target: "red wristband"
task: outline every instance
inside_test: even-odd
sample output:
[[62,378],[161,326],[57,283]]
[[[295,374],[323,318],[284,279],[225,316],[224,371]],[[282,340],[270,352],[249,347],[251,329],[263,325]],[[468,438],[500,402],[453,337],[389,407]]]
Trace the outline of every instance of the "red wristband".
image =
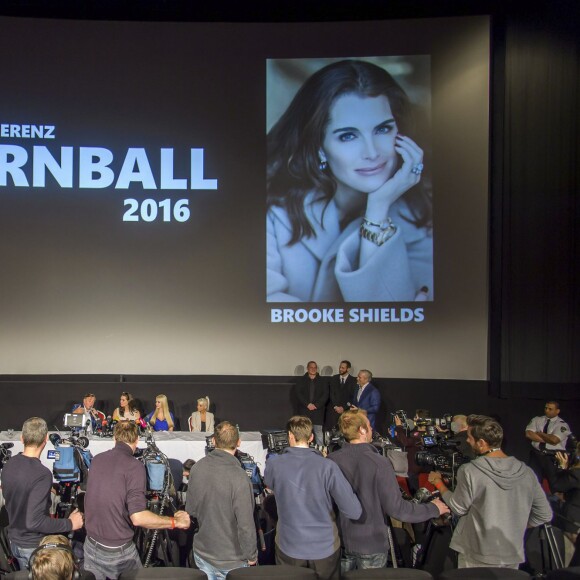
[[440,480],[434,484],[436,488],[436,489],[440,490],[443,485],[444,485],[442,481]]
[[175,518],[173,517],[170,518],[171,522],[171,529],[175,529]]

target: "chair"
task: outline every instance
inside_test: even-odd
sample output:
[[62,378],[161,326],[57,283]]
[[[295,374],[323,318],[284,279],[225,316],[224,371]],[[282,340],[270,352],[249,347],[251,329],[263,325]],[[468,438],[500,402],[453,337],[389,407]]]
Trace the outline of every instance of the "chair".
[[437,580],[521,580],[530,579],[531,577],[526,571],[496,567],[483,567],[481,568],[467,568],[448,570],[437,576]]
[[545,580],[576,580],[580,579],[580,566],[572,566],[574,567],[563,568],[556,570],[551,571],[546,574]]
[[206,574],[198,569],[173,567],[155,567],[153,568],[145,568],[124,572],[119,576],[119,580],[161,579],[168,580],[207,580]]
[[408,568],[379,568],[375,569],[364,569],[352,570],[342,574],[343,580],[402,580],[433,580],[433,576],[426,571]]
[[280,580],[313,580],[317,578],[316,573],[311,569],[285,565],[263,566],[240,568],[232,570],[227,574],[227,580],[267,579]]

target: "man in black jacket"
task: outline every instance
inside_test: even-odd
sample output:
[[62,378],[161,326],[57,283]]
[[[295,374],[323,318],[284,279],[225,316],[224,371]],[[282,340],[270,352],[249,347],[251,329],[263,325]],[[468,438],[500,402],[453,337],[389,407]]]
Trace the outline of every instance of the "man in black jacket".
[[327,430],[333,429],[336,425],[341,414],[348,409],[348,404],[353,398],[357,389],[357,381],[355,377],[350,374],[351,364],[349,360],[341,360],[339,367],[339,373],[331,377],[329,385],[330,389],[330,397],[325,420],[325,426]]
[[324,412],[329,395],[329,388],[328,379],[318,374],[318,364],[314,361],[309,361],[307,365],[307,371],[303,376],[299,378],[296,384],[296,394],[298,401],[298,405],[297,414],[308,417],[313,422],[313,429],[316,445],[324,445],[323,434]]

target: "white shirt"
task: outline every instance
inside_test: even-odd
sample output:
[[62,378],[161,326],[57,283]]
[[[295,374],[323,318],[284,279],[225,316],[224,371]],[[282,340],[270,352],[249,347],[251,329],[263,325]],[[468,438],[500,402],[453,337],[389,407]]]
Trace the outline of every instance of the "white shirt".
[[[555,435],[560,439],[560,443],[556,445],[546,443],[546,450],[565,450],[567,439],[571,432],[567,423],[558,416],[550,419],[550,424],[548,428],[547,434]],[[533,418],[526,427],[526,431],[543,432],[548,417],[544,416],[539,416]],[[540,442],[532,441],[532,445],[534,448],[539,449]]]

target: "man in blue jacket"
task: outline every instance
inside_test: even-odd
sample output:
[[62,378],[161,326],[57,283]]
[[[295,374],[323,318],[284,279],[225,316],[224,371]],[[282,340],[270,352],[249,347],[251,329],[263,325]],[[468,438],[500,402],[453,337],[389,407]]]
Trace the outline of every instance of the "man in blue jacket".
[[378,389],[370,382],[372,379],[372,374],[369,370],[363,369],[357,374],[357,380],[358,388],[354,394],[351,404],[351,408],[355,409],[359,408],[365,410],[372,428],[376,430],[376,415],[380,407],[381,399]]
[[311,419],[301,416],[293,416],[287,424],[289,447],[279,456],[271,456],[266,466],[265,483],[275,494],[279,519],[276,540],[276,563],[314,569],[320,580],[334,580],[340,578],[340,545],[333,507],[334,502],[344,517],[356,520],[362,515],[362,506],[336,463],[325,459],[317,450],[308,447],[313,438]]

